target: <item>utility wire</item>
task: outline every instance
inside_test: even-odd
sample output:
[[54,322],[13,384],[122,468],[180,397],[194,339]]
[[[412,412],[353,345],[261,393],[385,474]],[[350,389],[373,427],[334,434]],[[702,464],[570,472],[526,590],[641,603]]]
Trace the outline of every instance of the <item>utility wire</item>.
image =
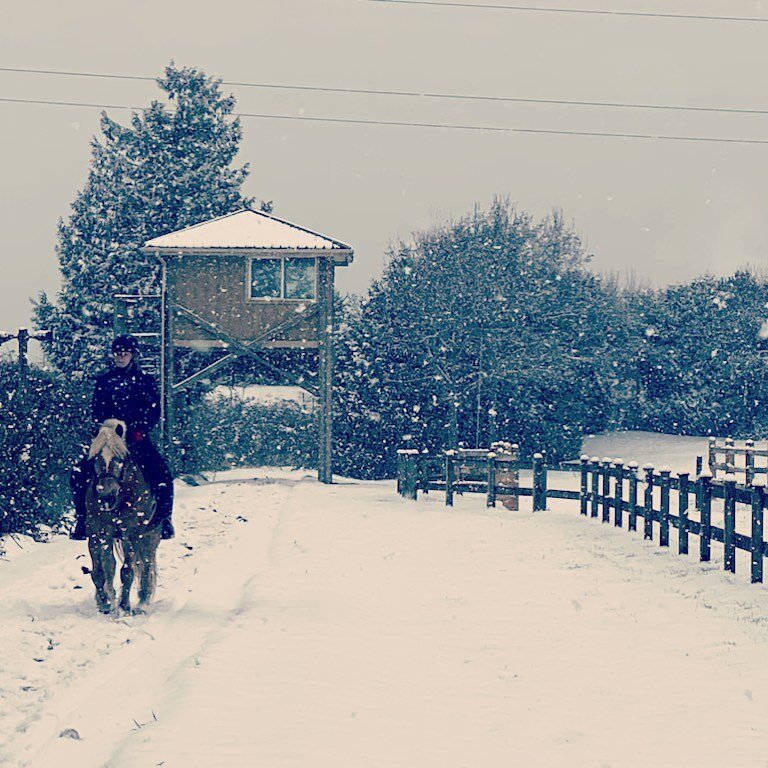
[[576,14],[634,17],[661,18],[715,21],[728,21],[758,23],[768,23],[768,17],[748,17],[648,12],[632,11],[617,11],[611,10],[566,8],[480,3],[454,2],[445,2],[441,0],[369,0],[369,2],[386,3],[408,5],[418,5],[480,9]]
[[[768,140],[719,137],[701,137],[678,135],[584,131],[494,126],[468,125],[441,123],[428,123],[363,119],[258,113],[246,113],[233,113],[238,117],[276,120],[318,122],[342,124],[443,129],[501,133],[513,133],[606,138],[620,138],[709,143],[719,143],[753,145],[768,145]],[[10,103],[131,110],[139,110],[143,108],[130,106],[47,100],[24,99],[0,97],[0,102]]]
[[[472,94],[460,94],[361,88],[244,82],[235,81],[221,81],[224,86],[242,87],[264,89],[388,96],[507,103],[540,104],[563,106],[580,106],[661,110],[758,115],[768,115],[768,109],[745,108],[706,107],[607,101],[498,96],[487,96]],[[52,75],[142,81],[156,81],[156,78],[146,76],[20,68],[0,67],[0,72]],[[389,2],[395,0],[380,0]]]

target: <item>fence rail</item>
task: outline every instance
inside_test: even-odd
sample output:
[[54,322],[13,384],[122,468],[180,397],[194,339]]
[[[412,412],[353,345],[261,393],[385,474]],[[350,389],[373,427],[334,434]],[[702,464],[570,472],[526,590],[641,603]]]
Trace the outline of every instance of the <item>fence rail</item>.
[[[723,568],[730,572],[736,572],[736,550],[750,553],[752,583],[763,582],[764,559],[768,554],[768,543],[764,539],[764,514],[768,497],[765,486],[752,475],[750,484],[740,484],[732,471],[721,480],[705,469],[693,480],[687,472],[674,476],[669,469],[646,465],[641,468],[634,462],[626,464],[620,459],[582,456],[578,464],[562,464],[550,469],[579,474],[579,490],[549,487],[549,471],[541,453],[534,454],[532,463],[519,462],[517,455],[500,457],[496,451],[485,449],[446,451],[442,457],[411,449],[398,451],[398,492],[406,498],[416,499],[419,492],[444,491],[446,506],[453,506],[455,496],[465,493],[484,493],[488,507],[495,507],[498,498],[532,496],[533,512],[546,510],[548,499],[556,498],[579,501],[580,514],[622,528],[626,524],[628,531],[636,531],[641,518],[644,539],[652,540],[657,536],[660,547],[670,547],[670,529],[677,529],[678,554],[689,554],[690,535],[699,536],[699,561],[710,561],[713,540],[723,545]],[[749,535],[735,530],[738,504],[748,506],[751,526]],[[722,523],[722,527],[713,523],[713,501],[722,501]],[[502,473],[516,472],[517,483],[500,485],[496,477]],[[519,484],[519,470],[531,470],[531,486],[524,487]],[[691,518],[691,510],[696,510],[698,519]],[[676,505],[673,509],[672,492],[676,494]]]
[[[756,465],[756,459],[768,459],[768,445],[764,448],[756,448],[754,440],[749,439],[745,441],[744,447],[737,447],[733,438],[726,438],[722,444],[714,437],[710,437],[708,449],[708,466],[713,477],[717,477],[717,472],[721,470],[728,474],[744,474],[745,485],[752,485],[757,475],[768,475],[768,461],[765,466]],[[736,462],[743,456],[743,467]],[[701,464],[700,458],[697,462],[697,469]]]

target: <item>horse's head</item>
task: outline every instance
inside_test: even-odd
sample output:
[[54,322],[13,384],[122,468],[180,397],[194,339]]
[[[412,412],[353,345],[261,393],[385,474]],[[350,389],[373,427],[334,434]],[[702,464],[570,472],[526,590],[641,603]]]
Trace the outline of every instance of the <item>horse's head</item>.
[[89,450],[89,457],[93,460],[95,473],[94,496],[99,508],[105,512],[114,512],[120,504],[124,495],[123,483],[128,457],[128,449],[124,439],[126,432],[126,426],[124,422],[114,419],[109,419],[103,423]]

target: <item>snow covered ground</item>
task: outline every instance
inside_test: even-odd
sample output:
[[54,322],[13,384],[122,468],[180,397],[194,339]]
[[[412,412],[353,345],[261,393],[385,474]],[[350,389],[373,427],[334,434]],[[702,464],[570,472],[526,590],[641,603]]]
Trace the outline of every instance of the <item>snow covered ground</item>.
[[[7,553],[0,565],[0,766],[103,768],[287,766],[491,768],[498,766],[767,766],[768,758],[768,587],[750,585],[747,573],[723,574],[719,560],[703,565],[625,531],[580,516],[575,502],[553,502],[547,512],[531,514],[529,498],[521,500],[521,512],[485,508],[483,497],[464,495],[448,510],[438,493],[411,503],[396,496],[393,482],[340,482],[330,488],[317,484],[309,473],[263,468],[222,473],[200,487],[178,486],[178,538],[161,544],[159,598],[148,615],[105,618],[95,612],[84,544],[58,538],[48,544],[6,542]],[[685,459],[681,441],[659,439],[654,457],[631,456],[625,441],[652,442],[651,437],[620,435],[593,453],[672,465]]]

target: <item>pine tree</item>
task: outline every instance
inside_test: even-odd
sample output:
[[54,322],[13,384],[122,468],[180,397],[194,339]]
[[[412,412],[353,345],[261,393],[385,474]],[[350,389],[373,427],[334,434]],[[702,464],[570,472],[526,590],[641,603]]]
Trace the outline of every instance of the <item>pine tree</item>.
[[86,186],[76,195],[68,221],[59,221],[56,251],[60,266],[62,285],[55,305],[43,293],[34,307],[36,325],[54,329],[54,340],[49,349],[52,361],[65,373],[82,372],[90,375],[101,362],[111,333],[114,293],[158,294],[158,264],[139,250],[146,240],[250,205],[240,190],[248,174],[248,166],[232,167],[242,137],[239,119],[232,119],[235,98],[221,94],[220,82],[193,68],[179,68],[171,64],[157,82],[170,104],[153,101],[148,108],[134,114],[126,127],[102,113],[100,137],[92,139],[92,155]]

